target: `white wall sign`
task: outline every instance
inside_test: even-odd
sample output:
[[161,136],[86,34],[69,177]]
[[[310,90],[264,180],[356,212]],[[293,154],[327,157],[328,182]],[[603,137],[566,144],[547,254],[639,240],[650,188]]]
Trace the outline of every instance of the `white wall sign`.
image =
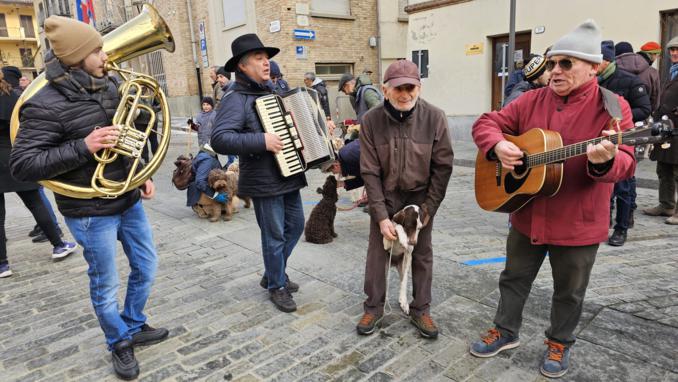
[[205,30],[205,23],[204,21],[200,21],[199,26],[199,30],[200,46],[202,62],[204,68],[205,68],[209,67],[209,63],[207,53],[206,35]]
[[297,25],[300,26],[310,26],[309,17],[305,15],[297,15]]
[[308,3],[296,3],[296,14],[305,15],[309,15],[310,13],[310,9]]
[[269,31],[271,33],[275,33],[280,31],[281,29],[281,25],[280,20],[275,20],[270,22]]
[[545,32],[545,26],[538,26],[534,28],[534,33],[537,34],[541,34]]
[[308,47],[302,46],[296,46],[296,58],[299,59],[307,59],[308,57]]

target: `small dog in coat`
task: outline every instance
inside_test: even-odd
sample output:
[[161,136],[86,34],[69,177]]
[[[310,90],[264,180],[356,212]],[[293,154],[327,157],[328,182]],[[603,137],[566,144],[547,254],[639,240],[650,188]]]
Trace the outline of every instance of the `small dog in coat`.
[[227,221],[231,220],[234,211],[233,202],[233,198],[237,192],[237,174],[219,169],[212,169],[208,176],[208,183],[211,188],[217,192],[228,194],[228,201],[225,203],[220,203],[201,192],[199,203],[207,214],[210,222],[214,222],[218,221],[220,217]]
[[337,186],[337,182],[335,177],[331,175],[327,177],[322,188],[318,188],[317,192],[323,196],[320,202],[313,208],[305,226],[305,237],[307,242],[318,244],[324,244],[332,242],[337,235],[334,229],[334,222],[336,214],[336,204],[338,200]]
[[393,216],[392,222],[395,227],[397,239],[393,241],[383,238],[384,249],[387,251],[387,256],[391,256],[391,264],[386,264],[387,270],[390,265],[396,266],[400,277],[399,304],[404,313],[409,314],[409,305],[407,299],[407,280],[412,262],[412,253],[417,243],[419,231],[428,224],[430,217],[426,208],[421,208],[416,205],[407,205]]

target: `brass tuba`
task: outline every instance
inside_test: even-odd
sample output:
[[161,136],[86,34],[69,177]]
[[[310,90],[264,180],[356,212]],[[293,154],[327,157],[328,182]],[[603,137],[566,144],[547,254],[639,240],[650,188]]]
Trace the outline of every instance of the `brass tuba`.
[[[145,4],[140,14],[103,37],[103,49],[109,57],[107,68],[118,72],[125,82],[120,86],[121,100],[113,119],[113,124],[121,127],[120,135],[113,148],[101,150],[93,156],[99,162],[91,180],[91,187],[78,186],[54,180],[45,180],[38,182],[56,193],[75,198],[86,199],[101,197],[114,198],[145,183],[159,167],[165,156],[169,145],[171,122],[166,96],[154,77],[119,68],[116,64],[162,48],[172,53],[175,47],[174,40],[168,26],[153,6]],[[17,102],[11,118],[10,138],[13,143],[20,128],[19,111],[24,102],[34,95],[47,84],[44,72],[27,87]],[[127,178],[121,181],[104,178],[105,165],[117,159],[119,154],[133,159]],[[158,147],[147,164],[140,167],[141,154],[151,133],[158,134]],[[151,114],[149,123],[145,131],[135,129],[134,120],[142,109]],[[162,128],[154,132],[152,128],[157,117],[151,106],[156,100],[162,112]]]

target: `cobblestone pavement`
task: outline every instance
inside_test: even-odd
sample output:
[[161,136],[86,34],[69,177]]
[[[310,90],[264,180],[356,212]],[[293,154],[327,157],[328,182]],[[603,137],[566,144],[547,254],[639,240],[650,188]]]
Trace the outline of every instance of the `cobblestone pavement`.
[[[362,286],[369,217],[359,209],[338,213],[336,221],[337,241],[323,247],[301,241],[289,262],[289,276],[302,287],[295,297],[300,309],[291,315],[276,311],[258,284],[263,267],[259,249],[259,233],[252,210],[242,208],[233,221],[213,223],[198,219],[185,204],[185,194],[172,188],[170,181],[173,158],[190,148],[186,135],[176,134],[164,165],[155,177],[158,188],[157,198],[145,204],[153,228],[160,259],[159,271],[147,310],[150,324],[171,329],[170,339],[155,346],[138,349],[142,381],[177,380],[300,381],[545,381],[537,371],[543,351],[543,332],[547,326],[552,286],[548,261],[543,266],[526,307],[520,347],[490,359],[478,359],[468,355],[468,344],[490,326],[498,298],[497,283],[507,230],[506,215],[480,211],[473,196],[473,170],[457,165],[434,226],[435,261],[432,314],[441,328],[441,336],[435,341],[421,339],[397,307],[395,272],[391,272],[390,304],[395,307],[380,332],[365,338],[354,333],[363,300]],[[579,339],[572,352],[571,370],[562,381],[678,381],[678,252],[675,248],[678,227],[663,224],[663,219],[638,215],[626,245],[618,249],[602,243],[587,294],[583,319],[577,331]],[[15,276],[0,280],[0,381],[115,381],[102,334],[89,301],[86,264],[79,253],[61,262],[50,261],[50,244],[34,244],[26,237],[34,222],[15,194],[7,195],[9,256]],[[312,191],[324,181],[319,172],[310,172],[309,185],[303,192],[306,215],[320,197]],[[639,188],[639,208],[655,204],[657,191]],[[118,264],[121,275],[129,272],[127,262],[119,248]],[[348,196],[342,193],[340,203],[349,204]]]

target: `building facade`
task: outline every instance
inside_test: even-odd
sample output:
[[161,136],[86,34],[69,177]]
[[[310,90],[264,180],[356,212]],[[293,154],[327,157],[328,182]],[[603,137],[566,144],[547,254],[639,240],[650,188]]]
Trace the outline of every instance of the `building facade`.
[[42,66],[38,53],[38,25],[36,19],[32,0],[0,0],[0,66],[13,66],[19,68],[24,76],[31,78],[37,76],[37,67]]
[[[674,0],[648,0],[640,2],[632,0],[574,0],[557,4],[548,1],[530,0],[517,1],[516,18],[516,52],[512,60],[503,53],[508,40],[510,3],[504,0],[440,0],[432,1],[410,0],[406,10],[409,15],[409,30],[407,44],[410,55],[425,58],[427,77],[423,79],[422,96],[445,110],[448,115],[468,123],[481,113],[497,108],[501,101],[502,79],[506,70],[502,70],[502,62],[520,67],[522,60],[531,53],[541,54],[560,37],[573,29],[586,19],[593,18],[602,29],[603,39],[630,42],[636,50],[647,41],[656,41],[665,45],[670,37],[678,35],[678,3]],[[668,72],[667,56],[657,65],[661,73]]]

